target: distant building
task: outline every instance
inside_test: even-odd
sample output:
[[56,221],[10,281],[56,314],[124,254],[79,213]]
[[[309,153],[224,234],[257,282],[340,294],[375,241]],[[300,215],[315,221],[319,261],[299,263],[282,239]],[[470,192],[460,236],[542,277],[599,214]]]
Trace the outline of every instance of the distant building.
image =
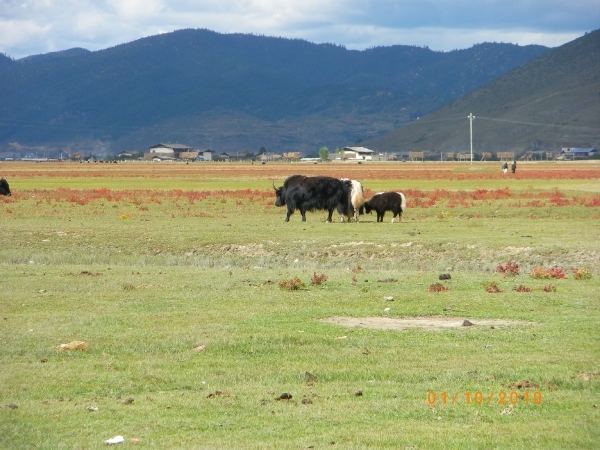
[[230,155],[226,154],[228,153],[223,152],[223,153],[215,155],[214,156],[214,160],[219,161],[230,161],[231,159]]
[[144,160],[176,160],[180,159],[185,160],[206,160],[204,161],[212,160],[212,150],[197,150],[185,145],[176,143],[170,144],[162,143],[149,147],[149,151],[144,154]]
[[595,148],[562,148],[561,155],[556,159],[566,159],[585,158],[590,157],[598,150]]
[[595,148],[572,148],[571,151],[572,152],[574,156],[588,157],[593,155],[593,153],[597,151],[596,150]]
[[370,160],[372,160],[375,153],[373,150],[368,149],[364,147],[343,147],[342,149],[344,153],[344,159]]

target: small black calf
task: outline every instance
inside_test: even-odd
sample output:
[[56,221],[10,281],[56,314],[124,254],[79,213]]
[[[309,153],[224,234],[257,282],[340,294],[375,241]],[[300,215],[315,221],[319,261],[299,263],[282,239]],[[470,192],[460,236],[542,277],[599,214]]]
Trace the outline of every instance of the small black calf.
[[368,215],[373,210],[375,210],[377,214],[377,222],[383,222],[383,218],[386,211],[391,211],[394,215],[391,222],[392,224],[394,222],[396,217],[399,216],[399,221],[402,221],[402,214],[406,208],[406,199],[404,194],[396,192],[385,192],[376,194],[364,204],[364,210]]

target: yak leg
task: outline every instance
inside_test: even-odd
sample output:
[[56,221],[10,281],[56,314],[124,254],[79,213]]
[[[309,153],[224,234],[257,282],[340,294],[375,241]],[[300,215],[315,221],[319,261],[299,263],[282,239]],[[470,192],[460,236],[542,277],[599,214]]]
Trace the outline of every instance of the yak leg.
[[332,221],[332,216],[334,208],[330,208],[328,211],[328,217],[326,221],[326,222],[331,223]]
[[302,217],[302,222],[305,222],[306,220],[306,210],[302,208],[300,210]]
[[286,220],[285,218],[285,222],[289,222],[290,216],[293,214],[294,210],[290,207],[288,205]]

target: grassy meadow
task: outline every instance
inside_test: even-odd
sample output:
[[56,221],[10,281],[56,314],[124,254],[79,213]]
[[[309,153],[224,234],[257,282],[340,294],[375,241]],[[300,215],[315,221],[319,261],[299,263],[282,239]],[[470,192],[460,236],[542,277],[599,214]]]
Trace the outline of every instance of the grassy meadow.
[[[331,449],[598,448],[600,441],[600,163],[520,163],[516,174],[502,175],[499,163],[275,164],[15,163],[0,163],[0,176],[7,177],[14,195],[0,198],[0,449],[90,449],[106,447],[105,440],[121,434],[123,448],[200,449]],[[284,224],[285,209],[274,207],[273,187],[294,173],[354,178],[362,181],[367,197],[385,189],[405,192],[409,204],[402,223],[375,223],[376,216],[364,215],[359,223],[325,223],[326,212],[309,212],[305,223],[297,212]],[[338,317],[379,321],[390,318],[467,319],[476,325],[435,329],[394,329],[340,326],[324,320]],[[90,348],[86,351],[63,351],[60,345],[83,340]],[[508,320],[498,325],[477,325],[478,320]],[[450,273],[451,280],[439,281],[441,273]]]

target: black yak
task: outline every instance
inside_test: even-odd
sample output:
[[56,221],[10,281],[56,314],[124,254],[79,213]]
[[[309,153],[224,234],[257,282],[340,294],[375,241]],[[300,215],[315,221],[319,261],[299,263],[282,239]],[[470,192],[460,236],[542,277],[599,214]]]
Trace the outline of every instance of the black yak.
[[324,176],[309,177],[301,175],[294,175],[285,180],[284,185],[276,189],[273,183],[276,195],[275,205],[279,207],[287,205],[287,213],[285,221],[288,222],[291,215],[298,209],[302,216],[302,221],[306,221],[306,212],[316,210],[328,210],[328,215],[327,222],[331,222],[333,210],[337,209],[340,214],[348,215],[349,205],[350,182],[341,180],[335,178]]
[[2,178],[0,180],[0,195],[10,196],[12,195],[10,190],[9,185],[6,179]]

